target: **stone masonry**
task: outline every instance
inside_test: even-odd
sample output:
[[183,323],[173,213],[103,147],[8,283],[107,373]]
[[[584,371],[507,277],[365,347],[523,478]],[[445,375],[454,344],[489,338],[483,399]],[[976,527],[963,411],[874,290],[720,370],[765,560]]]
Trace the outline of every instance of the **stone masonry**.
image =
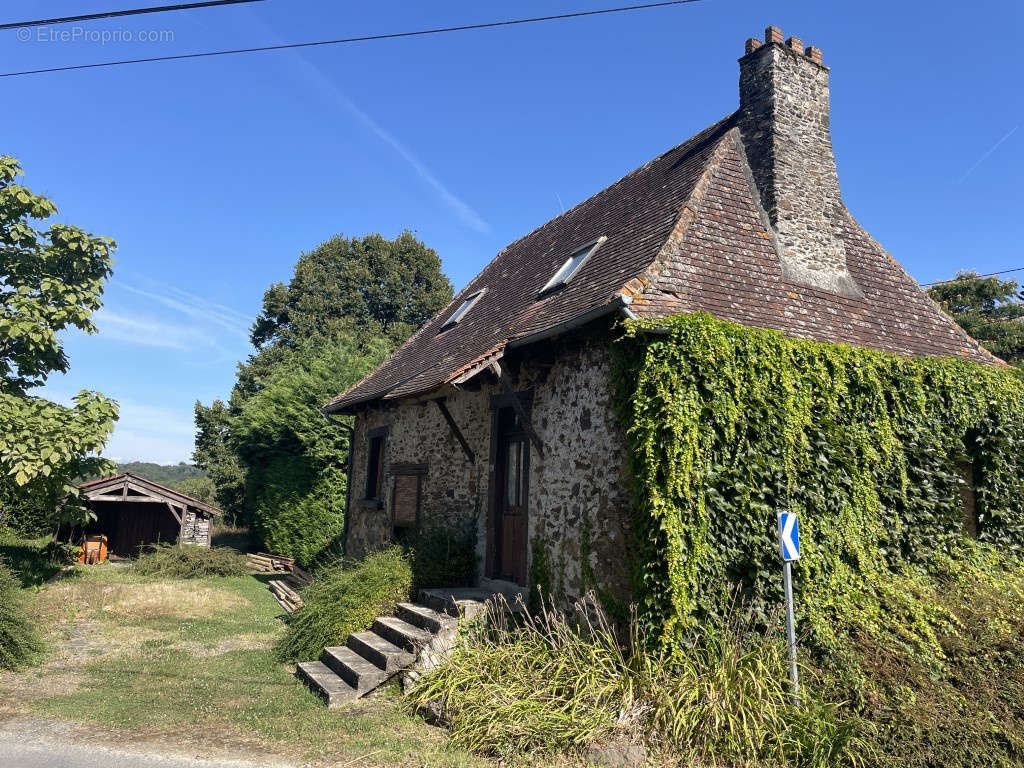
[[845,218],[830,134],[829,69],[821,64],[821,51],[812,47],[805,53],[802,41],[792,37],[783,43],[780,29],[768,27],[764,44],[755,39],[747,40],[747,54],[740,59],[740,127],[749,162],[775,237],[785,279],[847,296],[862,296],[861,290],[849,272],[842,234]]
[[[625,555],[629,505],[623,431],[617,427],[612,407],[607,338],[603,334],[588,341],[575,340],[558,344],[551,363],[541,364],[529,359],[520,366],[514,384],[516,391],[533,391],[532,423],[544,446],[542,454],[531,444],[528,515],[529,558],[541,555],[549,572],[542,575],[554,595],[568,602],[593,588],[623,600],[628,597]],[[421,521],[423,525],[449,524],[472,520],[476,523],[481,576],[485,576],[492,396],[502,393],[502,387],[491,379],[475,390],[462,390],[448,396],[446,404],[476,457],[470,462],[433,401],[401,403],[358,413],[355,424],[352,479],[346,552],[355,558],[387,545],[392,539],[391,499],[395,466],[427,464],[422,493]],[[364,501],[369,432],[387,426],[384,463],[384,499],[377,503]]]

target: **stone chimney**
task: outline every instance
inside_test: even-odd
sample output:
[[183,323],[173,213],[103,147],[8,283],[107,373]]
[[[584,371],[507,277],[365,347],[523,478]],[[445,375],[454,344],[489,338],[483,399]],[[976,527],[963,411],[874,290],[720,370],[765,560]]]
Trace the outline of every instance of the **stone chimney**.
[[829,111],[829,69],[822,64],[822,51],[791,36],[784,43],[781,29],[771,26],[766,29],[764,42],[753,38],[746,41],[745,54],[740,60],[740,131],[761,199],[774,230],[785,279],[790,281],[849,296],[863,295],[847,268],[845,247],[840,234],[845,219],[830,134]]

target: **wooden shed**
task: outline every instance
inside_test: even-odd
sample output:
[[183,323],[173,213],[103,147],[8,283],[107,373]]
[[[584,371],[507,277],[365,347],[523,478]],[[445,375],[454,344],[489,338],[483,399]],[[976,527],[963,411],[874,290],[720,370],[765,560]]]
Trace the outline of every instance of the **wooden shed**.
[[221,514],[221,510],[195,498],[131,473],[124,473],[79,484],[97,518],[84,527],[83,534],[102,534],[108,536],[108,549],[111,554],[123,557],[138,555],[140,546],[161,542],[172,543],[181,542],[209,546],[212,519]]

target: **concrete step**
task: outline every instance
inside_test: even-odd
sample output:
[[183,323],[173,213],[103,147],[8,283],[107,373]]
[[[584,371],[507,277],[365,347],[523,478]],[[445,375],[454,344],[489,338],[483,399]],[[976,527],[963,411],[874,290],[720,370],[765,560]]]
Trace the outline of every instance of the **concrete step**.
[[391,675],[350,648],[345,646],[326,647],[321,656],[320,660],[351,687],[355,689],[360,696],[375,688],[385,681]]
[[372,631],[365,631],[351,634],[347,642],[348,647],[380,669],[392,674],[412,664],[415,660],[415,655],[399,647]]
[[298,664],[296,673],[311,689],[325,700],[328,708],[336,708],[359,697],[360,693],[328,667],[320,661],[311,661]]
[[397,604],[397,617],[419,628],[432,633],[437,633],[454,625],[457,621],[452,617],[438,612],[428,607],[413,603],[404,602]]
[[373,622],[372,631],[394,645],[411,653],[415,653],[421,648],[428,643],[431,638],[430,633],[401,619],[393,617],[379,617]]

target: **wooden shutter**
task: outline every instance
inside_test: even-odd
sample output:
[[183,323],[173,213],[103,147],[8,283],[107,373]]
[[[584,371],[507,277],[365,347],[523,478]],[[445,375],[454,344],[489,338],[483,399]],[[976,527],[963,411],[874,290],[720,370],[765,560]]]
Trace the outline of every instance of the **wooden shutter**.
[[391,502],[393,522],[394,527],[417,527],[420,518],[422,501],[423,480],[426,474],[426,466],[415,464],[396,464],[391,467],[394,478],[393,492]]

